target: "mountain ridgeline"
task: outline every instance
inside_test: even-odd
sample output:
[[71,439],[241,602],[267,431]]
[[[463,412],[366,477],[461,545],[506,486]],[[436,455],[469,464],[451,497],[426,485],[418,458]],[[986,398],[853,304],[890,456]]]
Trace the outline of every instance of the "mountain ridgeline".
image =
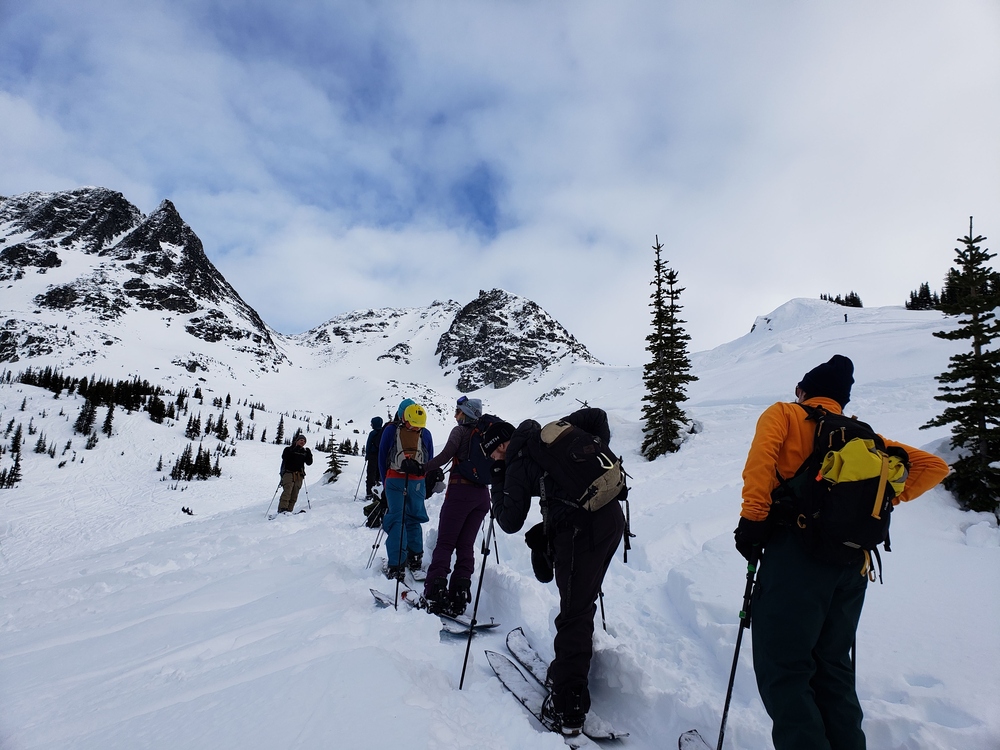
[[244,376],[248,372],[279,372],[289,366],[323,367],[360,348],[370,350],[372,365],[405,368],[419,360],[434,361],[445,377],[457,377],[457,387],[463,392],[489,386],[499,388],[534,377],[560,362],[599,363],[583,345],[535,303],[499,289],[484,291],[469,304],[440,301],[419,309],[373,309],[341,315],[306,333],[286,336],[272,329],[242,298],[207,257],[200,239],[167,199],[147,217],[120,193],[103,188],[90,187],[55,193],[29,193],[0,199],[0,283],[5,288],[0,306],[0,362],[96,369],[150,361],[160,369]]

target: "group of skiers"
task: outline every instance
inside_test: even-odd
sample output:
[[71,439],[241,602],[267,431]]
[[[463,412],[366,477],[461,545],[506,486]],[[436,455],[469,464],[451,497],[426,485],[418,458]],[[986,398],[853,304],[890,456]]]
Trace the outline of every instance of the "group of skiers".
[[[609,447],[611,436],[605,411],[586,407],[544,427],[530,418],[518,426],[484,415],[481,400],[463,396],[456,402],[454,426],[442,450],[435,455],[424,408],[406,398],[389,425],[374,417],[367,447],[367,517],[381,517],[387,553],[386,577],[401,580],[407,570],[421,570],[423,553],[422,523],[428,520],[425,504],[428,484],[434,492],[446,486],[436,541],[422,596],[429,611],[460,616],[470,602],[476,535],[487,514],[508,535],[519,532],[528,514],[532,497],[539,497],[543,521],[525,533],[534,573],[541,582],[555,580],[560,598],[544,714],[567,736],[581,733],[590,704],[588,683],[597,600],[610,563],[627,530],[621,503],[607,500],[628,497],[623,478],[617,478],[600,502],[583,503],[570,475],[551,465],[547,456],[566,434],[581,435],[607,469],[621,466]],[[850,398],[854,366],[848,358],[838,355],[806,373],[795,388],[796,403],[775,403],[760,416],[746,462],[740,521],[734,533],[737,551],[760,568],[752,599],[753,662],[760,696],[773,723],[772,737],[776,750],[861,750],[866,747],[851,655],[868,581],[874,579],[869,550],[846,543],[833,556],[816,552],[813,523],[792,502],[792,481],[813,455],[818,421],[838,419]],[[938,484],[950,470],[945,462],[930,453],[879,437],[873,442],[895,457],[890,492],[884,467],[877,488],[893,505],[911,500]],[[294,507],[296,461],[311,463],[311,456],[294,453],[282,457],[289,471],[287,509]],[[477,450],[490,458],[487,474],[458,470]],[[593,501],[595,483],[584,496]]]
[[[565,495],[526,444],[539,441],[542,426],[530,419],[517,426],[484,414],[481,400],[462,396],[456,402],[454,417],[456,423],[442,449],[435,455],[423,408],[408,399],[399,404],[394,420],[383,426],[381,418],[374,418],[366,449],[368,505],[364,509],[369,522],[382,513],[381,528],[385,532],[386,578],[402,580],[407,570],[421,571],[423,550],[420,524],[428,520],[425,504],[428,489],[445,492],[439,518],[437,539],[426,575],[422,602],[430,612],[456,616],[463,615],[472,599],[471,587],[475,564],[475,542],[485,517],[490,513],[501,530],[512,534],[521,530],[533,497],[545,493],[541,508],[544,521],[528,533],[535,573],[545,583],[555,578],[560,594],[560,612],[556,619],[555,657],[548,670],[549,697],[542,710],[568,735],[580,734],[589,705],[588,676],[593,650],[594,615],[603,579],[624,532],[624,515],[618,502],[608,502],[595,512],[581,509]],[[600,409],[584,408],[564,419],[607,446],[611,436],[606,413]],[[384,488],[380,497],[375,489],[380,478]]]

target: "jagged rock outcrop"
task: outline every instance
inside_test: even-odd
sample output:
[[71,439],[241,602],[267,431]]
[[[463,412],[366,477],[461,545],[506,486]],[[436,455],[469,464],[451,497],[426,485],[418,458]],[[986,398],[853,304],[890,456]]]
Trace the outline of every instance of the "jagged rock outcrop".
[[27,234],[24,240],[30,242],[58,240],[59,246],[68,247],[78,244],[85,253],[97,253],[134,228],[143,218],[141,212],[120,193],[103,188],[81,188],[75,190],[53,193],[31,193],[0,199],[0,225],[10,222],[14,231]]
[[446,333],[440,337],[436,351],[442,368],[459,371],[458,389],[466,392],[490,385],[500,388],[542,372],[567,358],[574,358],[596,364],[600,363],[568,331],[534,302],[500,289],[480,292],[479,296],[460,310]]
[[[147,218],[119,193],[101,188],[83,188],[59,193],[32,193],[0,199],[0,279],[17,283],[27,293],[39,285],[24,278],[27,272],[42,274],[57,268],[56,279],[21,304],[75,316],[90,314],[97,323],[115,321],[137,309],[156,311],[183,318],[183,329],[195,339],[209,343],[226,341],[237,350],[250,353],[263,365],[272,366],[286,359],[263,320],[236,292],[206,256],[202,243],[170,201],[165,201]],[[31,319],[19,330],[8,321],[0,335],[0,361],[14,361],[23,356],[36,356],[53,348],[44,342],[52,333]],[[81,342],[80,357],[93,353],[93,342]],[[72,254],[77,254],[72,273],[61,273]],[[114,339],[106,339],[103,345],[114,345]]]

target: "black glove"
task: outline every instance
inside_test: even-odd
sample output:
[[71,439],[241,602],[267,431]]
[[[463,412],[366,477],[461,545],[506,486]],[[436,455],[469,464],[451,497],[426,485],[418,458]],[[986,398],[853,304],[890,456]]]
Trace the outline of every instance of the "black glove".
[[764,546],[770,538],[771,530],[771,525],[768,520],[756,521],[741,517],[737,527],[734,532],[735,545],[740,554],[747,560],[752,562],[758,559]]
[[405,458],[400,465],[400,471],[411,476],[423,476],[424,472],[424,466],[414,459],[410,458]]
[[434,487],[440,482],[444,482],[444,474],[443,469],[439,468],[433,470],[426,475],[426,482],[429,487]]
[[538,523],[525,533],[525,541],[531,551],[531,561],[534,574],[537,580],[543,583],[547,583],[553,580],[554,574],[553,564],[549,554],[549,542],[544,530],[544,523]]

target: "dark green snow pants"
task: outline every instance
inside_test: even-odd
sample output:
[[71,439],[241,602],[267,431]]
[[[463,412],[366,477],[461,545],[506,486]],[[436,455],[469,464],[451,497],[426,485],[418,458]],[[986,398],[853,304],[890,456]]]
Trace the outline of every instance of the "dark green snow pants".
[[866,741],[861,727],[863,715],[855,688],[855,677],[850,655],[864,601],[868,578],[860,574],[860,565],[831,565],[814,560],[789,530],[779,530],[765,548],[752,605],[752,637],[754,670],[762,701],[773,723],[772,738],[775,750],[866,750]]

